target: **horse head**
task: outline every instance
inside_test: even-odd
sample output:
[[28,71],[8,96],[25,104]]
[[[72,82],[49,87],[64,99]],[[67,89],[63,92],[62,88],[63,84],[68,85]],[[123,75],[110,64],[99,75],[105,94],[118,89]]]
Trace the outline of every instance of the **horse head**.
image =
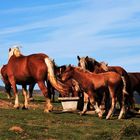
[[61,65],[63,66],[56,66],[55,68],[55,72],[56,76],[60,77],[62,73],[66,70],[67,66],[65,65]]
[[86,69],[92,72],[94,71],[95,67],[95,66],[97,63],[98,62],[94,59],[87,56],[85,57],[81,57],[81,59],[78,55],[77,58],[79,60],[78,65],[79,66],[83,68],[84,69]]
[[13,55],[17,57],[21,56],[21,53],[19,47],[21,47],[16,45],[15,47],[11,48],[9,48],[8,60],[9,58],[10,60],[11,56],[13,56]]
[[65,81],[71,78],[73,74],[73,68],[70,64],[61,75],[62,82],[63,81]]
[[81,57],[77,56],[77,58],[79,62],[78,61],[78,66],[84,68],[82,69],[87,69],[87,66],[86,59],[88,59],[88,56],[84,57]]

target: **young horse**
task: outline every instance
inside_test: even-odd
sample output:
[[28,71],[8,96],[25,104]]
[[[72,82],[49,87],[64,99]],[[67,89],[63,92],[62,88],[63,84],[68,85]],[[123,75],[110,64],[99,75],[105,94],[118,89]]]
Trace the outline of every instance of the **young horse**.
[[128,74],[122,67],[118,66],[107,66],[107,64],[103,63],[105,62],[100,63],[94,59],[93,58],[89,58],[88,56],[85,57],[81,57],[81,58],[78,56],[77,55],[78,62],[79,60],[78,65],[84,69],[86,69],[92,72],[96,73],[100,73],[110,71],[112,71],[118,73],[121,77],[122,75],[122,77],[124,84],[125,87],[128,95],[126,96],[127,98],[127,102],[128,106],[129,106],[133,107],[134,105],[133,94],[131,88],[129,76]]
[[40,54],[34,54],[26,56],[21,55],[19,48],[10,48],[9,51],[9,60],[7,66],[7,74],[15,96],[15,103],[14,107],[17,108],[19,107],[19,103],[18,99],[17,90],[16,84],[22,85],[23,90],[23,94],[25,98],[25,101],[24,105],[26,109],[28,106],[27,93],[26,86],[29,85],[33,83],[37,83],[43,94],[46,98],[46,107],[45,112],[48,112],[52,110],[52,106],[48,93],[47,87],[45,86],[45,82],[50,81],[52,86],[59,91],[62,95],[63,96],[67,96],[69,90],[66,85],[63,84],[57,80],[54,74],[54,65],[47,55],[39,53]]
[[[118,119],[121,119],[123,114],[125,113],[124,94],[126,94],[122,92],[124,92],[124,88],[122,79],[120,75],[114,72],[109,72],[98,74],[92,73],[90,72],[77,67],[69,66],[63,74],[61,75],[62,79],[62,80],[71,79],[71,78],[76,80],[79,84],[83,91],[88,94],[89,100],[91,104],[95,109],[99,116],[100,118],[102,114],[102,112],[99,108],[97,104],[98,95],[95,93],[100,90],[107,91],[105,90],[109,89],[111,100],[111,107],[106,117],[106,119],[109,119],[115,107],[117,97],[119,101],[121,105],[122,104],[120,113]],[[83,112],[84,114],[86,110],[83,110]]]

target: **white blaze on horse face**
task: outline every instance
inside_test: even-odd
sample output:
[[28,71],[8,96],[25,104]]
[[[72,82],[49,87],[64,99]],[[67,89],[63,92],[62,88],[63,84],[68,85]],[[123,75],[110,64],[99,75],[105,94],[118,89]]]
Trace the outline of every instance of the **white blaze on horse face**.
[[81,58],[80,60],[80,64],[83,69],[86,69],[85,62],[85,58]]

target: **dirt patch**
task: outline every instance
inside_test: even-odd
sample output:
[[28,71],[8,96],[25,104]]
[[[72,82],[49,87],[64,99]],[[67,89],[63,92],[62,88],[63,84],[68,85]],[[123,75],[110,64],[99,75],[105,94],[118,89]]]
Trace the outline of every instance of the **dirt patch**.
[[7,108],[5,109],[10,108],[14,107],[13,106],[12,102],[7,101],[3,100],[0,99],[0,108]]
[[9,128],[9,131],[17,132],[18,133],[22,133],[24,130],[19,126],[11,126],[13,127]]

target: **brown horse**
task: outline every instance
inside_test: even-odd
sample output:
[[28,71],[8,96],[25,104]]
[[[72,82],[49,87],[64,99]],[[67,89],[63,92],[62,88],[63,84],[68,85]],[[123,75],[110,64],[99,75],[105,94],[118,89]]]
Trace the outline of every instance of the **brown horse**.
[[[8,78],[7,71],[7,65],[3,65],[0,70],[1,78],[5,86],[5,90],[7,94],[8,99],[12,98],[11,89],[11,85]],[[33,83],[29,85],[29,90],[28,88],[29,93],[28,98],[30,101],[34,100],[33,97],[33,90],[35,86],[35,83]],[[52,102],[53,101],[54,103],[54,92],[55,94],[54,89],[51,85],[49,81],[47,83],[48,92],[51,99],[52,94],[53,96]],[[58,70],[61,68],[59,67],[56,68],[58,75],[60,72]]]
[[130,79],[132,91],[135,92],[133,91],[137,91],[139,94],[140,96],[140,73],[138,72],[133,73],[135,72],[131,73],[133,72],[129,73],[128,74]]
[[57,80],[54,73],[54,66],[53,61],[49,59],[49,57],[45,54],[40,54],[42,53],[36,54],[34,54],[26,56],[21,55],[19,48],[10,48],[9,51],[9,60],[7,66],[7,74],[15,96],[15,103],[14,107],[17,108],[19,107],[19,103],[18,99],[17,90],[16,84],[22,85],[23,90],[23,94],[25,98],[25,100],[24,107],[27,108],[28,106],[27,93],[26,86],[31,84],[33,83],[37,83],[44,96],[46,97],[46,107],[45,112],[48,112],[52,110],[52,105],[48,94],[48,90],[45,84],[48,80],[50,81],[52,86],[60,92],[62,96],[68,96],[69,88],[68,90],[67,86]]
[[126,90],[128,94],[129,95],[125,97],[127,97],[127,102],[128,106],[134,107],[132,106],[134,106],[134,102],[133,95],[131,88],[131,85],[128,73],[121,67],[119,66],[108,66],[106,63],[102,62],[100,63],[94,59],[87,56],[85,57],[81,57],[81,58],[78,56],[77,55],[78,62],[79,60],[78,65],[84,69],[86,69],[90,71],[90,72],[99,73],[110,71],[116,72],[117,73],[121,76],[122,76]]
[[5,90],[7,94],[8,99],[12,98],[11,91],[10,93],[11,89],[11,85],[8,79],[7,70],[7,65],[3,65],[0,70],[1,78],[5,86]]
[[[108,89],[110,94],[111,100],[111,107],[106,117],[106,119],[109,119],[115,107],[116,101],[116,99],[118,99],[121,105],[121,110],[118,119],[121,119],[123,114],[125,113],[125,105],[124,100],[126,92],[124,94],[124,88],[122,79],[120,75],[114,72],[109,72],[97,74],[93,73],[90,72],[77,67],[69,66],[66,70],[61,76],[62,76],[62,80],[71,79],[71,78],[76,80],[77,81],[84,92],[88,94],[89,100],[91,104],[95,109],[99,116],[100,118],[102,114],[102,112],[97,105],[97,101],[98,97],[97,91],[102,90],[106,91]],[[85,109],[87,108],[84,108],[83,112],[84,114],[86,110]]]

